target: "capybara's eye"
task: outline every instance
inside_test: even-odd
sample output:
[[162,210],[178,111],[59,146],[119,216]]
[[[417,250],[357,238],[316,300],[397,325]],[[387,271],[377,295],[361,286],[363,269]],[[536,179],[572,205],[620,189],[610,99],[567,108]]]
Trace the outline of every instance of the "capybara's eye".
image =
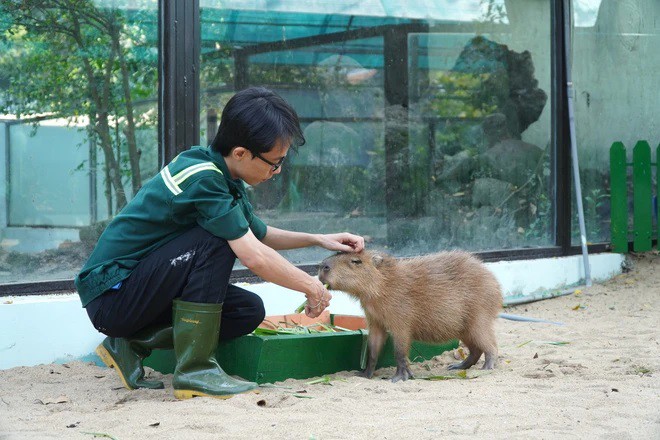
[[352,260],[351,258],[351,263],[358,265],[363,263],[362,262],[361,260],[357,258],[353,258]]

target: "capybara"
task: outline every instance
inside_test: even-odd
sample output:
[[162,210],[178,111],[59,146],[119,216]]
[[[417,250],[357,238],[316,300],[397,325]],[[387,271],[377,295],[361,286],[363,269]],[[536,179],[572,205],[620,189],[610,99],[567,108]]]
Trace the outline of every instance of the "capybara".
[[319,278],[331,289],[343,291],[359,299],[367,319],[369,334],[368,346],[370,352],[366,368],[361,374],[368,378],[372,378],[380,351],[390,331],[393,339],[397,368],[391,381],[406,380],[412,376],[408,363],[408,354],[412,340],[437,343],[459,338],[469,350],[469,354],[465,360],[448,368],[453,369],[467,369],[473,365],[485,354],[484,369],[493,369],[497,356],[497,345],[494,330],[494,324],[502,307],[502,297],[500,285],[494,276],[480,260],[469,253],[460,251],[442,252],[414,258],[398,259],[385,253],[365,250],[359,253],[340,253],[323,260],[319,267]]

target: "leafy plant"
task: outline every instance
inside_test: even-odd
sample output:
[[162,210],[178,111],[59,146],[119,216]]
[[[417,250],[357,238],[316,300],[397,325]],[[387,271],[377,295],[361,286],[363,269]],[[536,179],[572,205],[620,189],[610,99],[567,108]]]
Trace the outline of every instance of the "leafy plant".
[[[14,114],[19,118],[27,119],[45,115],[54,118],[65,118],[71,123],[86,124],[88,137],[102,151],[107,183],[108,212],[116,212],[127,203],[126,178],[135,193],[141,186],[140,154],[136,133],[139,128],[156,124],[155,118],[148,109],[142,111],[135,100],[156,96],[157,80],[156,53],[149,50],[146,33],[138,26],[127,22],[124,14],[119,9],[98,7],[96,2],[89,0],[0,0],[0,80],[7,84],[0,96],[0,113]],[[113,194],[116,199],[112,207]]]
[[584,203],[585,226],[591,236],[596,237],[600,237],[602,232],[602,220],[599,211],[608,201],[610,196],[603,189],[597,188],[589,190],[587,195],[584,198],[585,205]]

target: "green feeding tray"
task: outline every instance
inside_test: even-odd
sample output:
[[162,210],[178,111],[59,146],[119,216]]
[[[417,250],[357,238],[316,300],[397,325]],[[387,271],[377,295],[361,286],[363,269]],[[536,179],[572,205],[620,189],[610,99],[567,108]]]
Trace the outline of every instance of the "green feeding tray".
[[[216,355],[218,362],[228,374],[259,383],[273,383],[291,378],[301,379],[339,372],[363,369],[366,359],[368,332],[360,327],[365,327],[363,317],[324,314],[316,320],[327,318],[330,324],[350,330],[346,331],[279,335],[263,335],[251,334],[228,341],[220,342]],[[454,340],[441,344],[430,344],[415,341],[412,345],[409,356],[412,362],[428,360],[444,352],[458,347],[458,341]],[[156,350],[144,361],[144,365],[166,374],[172,373],[175,369],[176,361],[173,350]],[[377,368],[395,366],[392,341],[390,337],[381,352]],[[265,322],[277,322],[277,318],[298,324],[310,319],[301,314],[267,318]]]

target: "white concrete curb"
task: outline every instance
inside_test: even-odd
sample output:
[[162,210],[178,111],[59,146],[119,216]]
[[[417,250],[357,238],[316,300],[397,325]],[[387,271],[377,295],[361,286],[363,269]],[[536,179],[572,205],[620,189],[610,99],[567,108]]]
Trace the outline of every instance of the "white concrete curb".
[[[97,360],[93,354],[95,347],[104,337],[92,327],[76,293],[71,294],[7,297],[0,297],[0,369],[82,359]],[[487,263],[502,285],[505,299],[517,299],[543,291],[563,289],[579,284],[584,276],[582,255],[569,257]],[[269,283],[241,286],[259,294],[264,301],[267,314],[279,314],[292,313],[304,300],[301,294]],[[620,273],[624,255],[606,253],[589,255],[593,282],[606,280]],[[342,292],[333,292],[331,311],[335,313],[363,315],[358,303]]]

